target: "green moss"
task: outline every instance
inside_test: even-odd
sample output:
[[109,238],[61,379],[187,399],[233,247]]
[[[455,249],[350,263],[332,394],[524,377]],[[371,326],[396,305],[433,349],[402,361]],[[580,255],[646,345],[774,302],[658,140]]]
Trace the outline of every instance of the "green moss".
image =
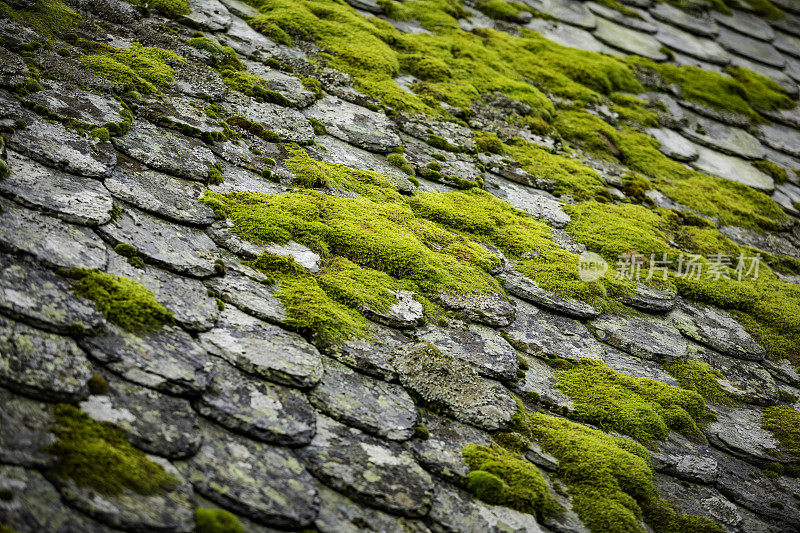
[[[761,109],[768,110],[793,108],[794,103],[780,86],[770,79],[742,67],[729,67],[725,70],[730,76],[692,66],[677,66],[666,63],[658,63],[638,57],[631,57],[626,60],[637,69],[657,75],[665,85],[675,84],[681,87],[683,98],[706,105],[715,109],[745,115],[755,121],[764,121],[755,110]],[[651,77],[645,79],[655,79]]]
[[507,144],[504,151],[522,164],[523,169],[537,178],[554,182],[556,186],[554,192],[558,195],[570,195],[579,200],[595,198],[610,199],[610,196],[600,175],[595,171],[579,161],[560,155],[555,155],[533,144],[520,139],[516,139]]
[[101,312],[113,323],[131,332],[142,333],[156,331],[173,321],[172,313],[162,306],[145,286],[135,281],[122,277],[95,270],[73,270],[68,274],[75,279],[72,286],[74,293],[93,301]]
[[187,44],[195,48],[209,52],[213,66],[222,72],[223,78],[228,86],[236,90],[245,91],[241,89],[237,83],[243,84],[252,83],[248,77],[243,80],[238,80],[233,73],[225,72],[229,70],[238,71],[243,71],[247,69],[239,59],[237,54],[231,47],[222,45],[216,41],[206,37],[201,36],[188,39]]
[[173,52],[154,47],[145,47],[135,42],[127,49],[119,48],[100,43],[86,41],[82,44],[87,54],[79,58],[82,63],[102,76],[122,84],[125,92],[133,90],[145,93],[155,93],[165,88],[174,81],[175,72],[169,63],[180,63],[185,61],[182,57]]
[[541,518],[556,511],[559,507],[550,495],[548,486],[542,474],[535,465],[523,457],[495,444],[488,446],[469,444],[462,449],[464,460],[470,469],[466,482],[467,488],[481,500],[493,505],[503,505]]
[[286,107],[293,107],[296,105],[280,93],[269,88],[263,78],[242,70],[237,70],[223,69],[221,73],[224,83],[231,89],[241,92],[254,98],[258,101],[272,103]]
[[103,395],[108,394],[109,390],[109,386],[107,382],[104,377],[99,374],[93,374],[87,383],[89,390],[92,395]]
[[244,529],[238,518],[230,512],[220,509],[215,509],[197,508],[195,511],[196,533],[243,533]]
[[191,13],[191,9],[187,0],[132,0],[131,3],[157,11],[159,13],[168,17],[177,17],[181,15],[185,15]]
[[52,472],[59,477],[72,480],[80,487],[88,487],[106,495],[118,495],[127,490],[144,495],[156,495],[177,485],[177,479],[165,472],[162,466],[149,460],[144,453],[131,446],[122,431],[107,423],[96,422],[74,406],[63,404],[53,406],[55,424],[52,431],[57,440],[47,449],[60,459]]
[[687,360],[685,361],[675,361],[663,364],[664,369],[674,377],[680,384],[682,388],[696,392],[709,401],[724,405],[731,406],[737,403],[733,396],[720,386],[718,379],[724,379],[723,375],[718,371],[711,368],[706,364],[695,360]]
[[531,11],[527,6],[518,2],[502,0],[485,0],[478,3],[476,8],[483,13],[493,19],[511,22],[519,22],[521,12]]
[[610,435],[567,420],[541,414],[531,415],[521,409],[511,424],[511,430],[517,433],[522,441],[531,440],[539,442],[545,451],[554,455],[559,461],[557,476],[567,485],[573,501],[573,508],[591,531],[598,533],[610,531],[644,533],[639,520],[642,519],[656,531],[674,533],[689,531],[722,533],[722,528],[715,521],[681,513],[671,504],[660,498],[653,484],[653,471],[649,463],[649,455],[642,446],[628,439]]
[[503,143],[494,133],[482,131],[481,132],[477,132],[474,139],[477,152],[493,153],[501,155],[505,153],[505,149]]
[[268,142],[275,143],[280,142],[280,137],[276,132],[269,130],[261,123],[251,121],[241,116],[235,116],[228,119],[227,121],[229,125],[237,127],[247,132]]
[[6,161],[0,159],[0,180],[1,180],[9,176],[10,172],[10,170]]
[[12,527],[8,525],[0,523],[0,533],[18,533],[18,531]]
[[785,169],[768,160],[753,161],[751,164],[759,170],[772,177],[776,184],[782,184],[788,182],[788,174]]
[[800,460],[800,413],[789,407],[783,406],[772,406],[763,410],[762,427],[771,431],[782,447],[792,454],[796,460]]
[[309,119],[309,123],[311,124],[314,134],[319,136],[327,134],[327,131],[325,127],[322,123],[315,119]]
[[318,283],[330,297],[350,307],[358,309],[370,308],[376,311],[386,311],[398,302],[394,292],[408,288],[383,272],[362,268],[341,256],[332,260],[330,264],[326,266],[317,278]]
[[399,153],[392,153],[387,156],[387,161],[391,164],[405,173],[410,176],[414,176],[415,172],[413,168],[407,162],[403,155]]
[[575,402],[575,415],[577,419],[596,425],[606,431],[615,431],[647,444],[666,438],[669,429],[677,431],[694,440],[706,441],[698,426],[715,418],[698,393],[681,389],[647,378],[638,378],[619,373],[596,361],[584,359],[576,363],[561,361],[554,373],[559,382],[559,388]]
[[110,134],[107,128],[103,127],[96,127],[91,129],[90,134],[95,137],[102,141],[110,141]]
[[29,27],[44,37],[51,38],[59,37],[65,32],[73,27],[79,18],[77,13],[60,0],[37,0],[31,9],[15,9],[5,2],[0,2],[0,14],[5,18],[9,18],[24,26]]
[[297,276],[280,276],[280,285],[276,295],[286,310],[286,324],[311,336],[315,343],[326,346],[338,345],[349,338],[363,338],[368,336],[367,324],[363,317],[355,311],[335,301],[322,289],[313,276],[299,275]]
[[765,265],[761,265],[758,280],[743,276],[743,280],[725,278],[696,280],[688,277],[676,277],[675,282],[681,295],[692,300],[717,306],[729,311],[757,341],[766,348],[768,356],[775,359],[788,358],[796,365],[800,363],[800,350],[795,339],[800,338],[800,324],[796,319],[800,312],[800,286],[778,280],[775,276]]

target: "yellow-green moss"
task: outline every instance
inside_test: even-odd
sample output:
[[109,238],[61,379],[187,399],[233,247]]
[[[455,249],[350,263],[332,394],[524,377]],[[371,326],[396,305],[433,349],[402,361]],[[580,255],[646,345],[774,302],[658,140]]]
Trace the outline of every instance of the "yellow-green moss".
[[177,485],[177,479],[166,472],[162,466],[149,460],[145,454],[131,445],[122,431],[107,423],[96,422],[74,406],[63,404],[53,406],[55,425],[51,429],[57,440],[47,449],[60,459],[52,471],[57,476],[74,481],[77,486],[91,488],[105,495],[117,495],[127,490],[144,495],[156,495]]
[[706,441],[698,426],[715,418],[698,393],[681,389],[647,378],[632,377],[615,371],[597,361],[584,359],[578,362],[558,361],[554,374],[559,382],[558,386],[575,404],[575,415],[577,419],[596,425],[606,431],[615,431],[647,444],[666,438],[670,429],[682,433],[693,440]]
[[187,0],[132,0],[131,3],[157,11],[159,13],[168,17],[175,17],[191,13],[191,9]]
[[128,49],[119,48],[109,45],[91,42],[85,42],[84,47],[87,53],[79,59],[82,63],[102,76],[117,82],[123,86],[125,91],[138,91],[144,93],[153,93],[165,88],[174,80],[175,72],[169,63],[178,63],[186,61],[179,55],[170,51],[154,47],[145,47],[138,43],[132,43]]
[[196,508],[195,511],[196,533],[243,533],[244,529],[238,518],[227,510],[217,509]]
[[772,80],[742,67],[729,67],[725,70],[730,76],[692,66],[677,66],[666,63],[658,63],[638,57],[631,57],[626,60],[636,68],[655,73],[667,84],[675,84],[681,86],[683,98],[723,111],[742,114],[756,121],[762,120],[756,109],[770,110],[791,108],[795,103],[787,96],[785,90]]
[[792,454],[796,460],[800,461],[800,413],[789,407],[783,406],[771,406],[763,410],[762,427],[771,431],[782,447]]
[[680,384],[682,388],[696,392],[708,401],[732,407],[736,402],[732,395],[723,389],[717,380],[724,377],[720,372],[711,368],[705,363],[694,360],[668,362],[664,364],[664,369],[674,377]]
[[75,279],[72,287],[75,293],[93,301],[99,310],[113,323],[131,332],[140,333],[156,331],[173,321],[172,312],[168,310],[156,300],[154,296],[144,285],[127,278],[95,270],[73,270],[68,275]]
[[632,440],[607,434],[567,420],[541,414],[530,414],[521,408],[510,425],[510,431],[515,433],[523,447],[526,440],[539,442],[545,451],[555,456],[559,462],[557,475],[567,486],[573,502],[573,508],[590,530],[596,533],[613,532],[625,533],[630,532],[641,533],[645,531],[639,520],[643,520],[656,531],[670,533],[695,532],[722,533],[722,528],[714,521],[696,516],[683,514],[658,495],[653,483],[653,472],[646,449]]
[[401,153],[392,153],[387,156],[387,161],[391,164],[405,173],[410,176],[414,176],[415,174],[413,167],[411,167]]
[[22,25],[30,28],[46,38],[53,38],[58,37],[73,27],[79,18],[77,13],[60,0],[37,0],[31,9],[15,9],[5,2],[0,2],[0,15],[11,19]]
[[463,459],[470,469],[466,482],[467,488],[479,499],[493,505],[503,505],[541,518],[556,511],[559,505],[550,497],[548,486],[542,474],[535,465],[523,457],[496,444],[486,445],[468,444],[462,450]]
[[330,297],[350,307],[359,309],[368,308],[378,311],[385,311],[397,303],[397,299],[394,293],[410,287],[401,283],[384,273],[376,270],[363,268],[342,257],[335,257],[322,271],[316,280]]
[[776,184],[782,184],[788,181],[788,174],[786,170],[769,160],[759,160],[752,162],[752,165],[773,178]]

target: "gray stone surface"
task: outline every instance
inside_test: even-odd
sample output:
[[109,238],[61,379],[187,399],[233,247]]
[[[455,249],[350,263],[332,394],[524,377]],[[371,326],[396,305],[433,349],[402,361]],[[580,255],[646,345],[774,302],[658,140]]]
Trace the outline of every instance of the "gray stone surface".
[[54,423],[51,409],[48,404],[17,395],[5,389],[0,389],[0,399],[4,408],[0,411],[0,463],[24,466],[31,468],[48,468],[54,466],[56,462],[56,457],[45,450],[57,440],[50,430]]
[[628,28],[652,34],[656,33],[657,29],[655,25],[651,23],[652,19],[647,12],[642,11],[636,12],[639,16],[629,16],[613,8],[593,2],[587,2],[586,5],[590,11],[598,16],[611,21]]
[[539,533],[544,532],[533,515],[519,512],[507,507],[488,505],[476,500],[467,493],[437,485],[434,502],[430,517],[435,522],[433,531],[445,531],[449,532],[464,531],[478,531],[495,533],[512,531],[522,533]]
[[774,40],[772,44],[781,51],[796,57],[800,57],[800,39],[795,35],[781,31],[776,31]]
[[320,355],[316,348],[298,335],[261,321],[242,312],[228,305],[213,330],[200,334],[200,341],[211,353],[224,359],[241,370],[280,384],[307,388],[316,384],[322,376],[323,369]]
[[105,321],[102,315],[95,309],[94,305],[72,293],[70,284],[66,279],[33,262],[5,254],[0,254],[0,310],[17,319],[57,333],[69,333],[79,329],[88,332],[98,329]]
[[588,304],[574,299],[559,296],[540,287],[535,281],[531,280],[518,271],[511,269],[497,276],[507,291],[517,297],[542,307],[577,318],[591,318],[599,315],[600,311]]
[[312,404],[327,415],[348,425],[386,439],[400,441],[409,439],[413,434],[418,415],[414,402],[405,390],[398,385],[384,382],[362,374],[332,359],[326,358],[324,362],[324,374],[315,388],[310,391],[309,398]]
[[793,59],[785,57],[787,64],[785,71],[750,59],[742,56],[734,55],[731,60],[732,65],[746,68],[764,76],[770,78],[783,88],[791,98],[796,98],[800,92],[798,88],[797,81],[798,73],[796,68],[791,65],[798,65]]
[[476,294],[460,296],[441,291],[437,296],[437,300],[444,306],[461,314],[464,319],[486,325],[496,327],[508,326],[513,321],[515,314],[514,308],[507,298],[495,292],[484,294]]
[[694,145],[679,134],[673,130],[665,128],[649,128],[645,132],[656,139],[659,143],[659,150],[665,155],[678,161],[687,162],[695,160],[698,156],[697,150]]
[[669,311],[675,307],[676,303],[676,294],[672,292],[658,289],[637,283],[629,294],[621,297],[620,300],[625,304],[644,311],[658,313]]
[[679,359],[686,355],[688,347],[686,342],[675,327],[668,320],[654,317],[636,316],[618,316],[604,315],[589,322],[589,327],[600,340],[633,356],[659,361]]
[[737,31],[733,31],[725,27],[721,27],[718,37],[718,42],[726,49],[745,57],[776,68],[782,68],[785,64],[785,60],[781,54],[770,44],[747,36]]
[[424,439],[415,438],[407,443],[409,448],[418,462],[428,471],[459,486],[463,486],[469,473],[469,468],[464,461],[461,451],[469,443],[488,446],[492,441],[491,436],[487,433],[470,426],[425,411],[422,422],[429,433],[428,438]]
[[113,174],[103,182],[115,197],[153,214],[179,223],[202,226],[210,225],[215,219],[213,211],[198,200],[205,189],[200,183],[173,177],[147,168],[137,162],[121,158]]
[[800,157],[800,131],[796,128],[775,124],[763,125],[759,130],[759,138],[767,145],[775,149],[786,153],[795,157]]
[[217,248],[213,241],[201,230],[170,223],[131,207],[126,207],[123,212],[116,220],[98,229],[99,233],[113,245],[124,243],[134,246],[138,251],[142,259],[181,274],[185,274],[197,277],[208,277],[215,273],[214,262],[217,257]]
[[732,316],[723,310],[712,307],[681,301],[678,307],[670,313],[669,318],[678,329],[687,337],[728,355],[742,359],[758,361],[764,358],[765,351],[742,327]]
[[131,279],[140,283],[153,293],[154,297],[169,310],[173,313],[174,318],[178,324],[191,331],[205,331],[211,328],[219,315],[219,311],[216,300],[209,295],[204,285],[198,280],[177,275],[150,265],[140,268],[135,267],[130,264],[122,257],[111,253],[109,261],[107,272]]
[[62,502],[58,493],[51,483],[36,471],[15,466],[1,465],[0,470],[0,490],[11,492],[11,498],[0,500],[0,522],[22,533],[47,532],[66,532],[79,531],[87,533],[110,533],[111,529],[102,525],[83,514],[73,510]]
[[415,293],[405,290],[391,291],[396,300],[388,309],[382,310],[374,309],[365,305],[358,306],[359,311],[365,316],[376,322],[392,327],[399,328],[412,328],[420,324],[424,316],[424,310],[422,304],[415,299]]
[[595,28],[597,24],[597,19],[583,3],[573,0],[525,0],[525,4],[536,10],[547,14],[553,17],[569,24],[591,30]]
[[385,158],[352,145],[331,135],[323,135],[315,137],[315,145],[322,150],[317,150],[312,146],[308,151],[318,159],[344,165],[353,168],[378,172],[384,176],[402,192],[410,192],[415,188],[404,172],[388,163]]
[[526,26],[526,28],[538,32],[544,37],[558,44],[587,51],[599,53],[604,52],[608,46],[599,41],[587,30],[567,24],[552,21],[539,18],[533,18]]
[[44,166],[10,150],[6,160],[11,174],[0,182],[0,194],[4,194],[27,206],[49,212],[66,221],[86,225],[97,225],[106,223],[111,219],[113,203],[108,190],[97,181],[60,172]]
[[748,403],[767,406],[776,404],[779,399],[779,388],[773,376],[760,363],[727,356],[710,349],[698,346],[693,346],[689,348],[692,353],[691,357],[700,359],[722,375],[716,379],[721,387],[735,398]]
[[700,16],[696,16],[667,3],[658,2],[649,10],[649,14],[654,18],[665,23],[673,25],[691,33],[707,37],[715,37],[719,31],[716,22],[713,17],[705,13]]
[[430,475],[422,469],[409,453],[394,443],[387,443],[343,425],[320,414],[317,419],[317,434],[308,446],[298,450],[298,455],[312,474],[327,485],[360,502],[404,516],[424,516],[429,511],[432,501],[433,485]]
[[111,143],[84,136],[70,130],[55,122],[48,122],[32,115],[25,115],[26,127],[15,131],[7,143],[13,149],[48,166],[80,176],[93,177],[104,177],[110,174],[116,162],[116,154]]
[[238,107],[238,111],[248,120],[262,124],[265,128],[278,134],[282,140],[296,142],[304,144],[310,142],[314,136],[312,128],[304,116],[296,109],[283,107],[275,104],[265,102],[261,103],[252,100]]
[[5,48],[0,48],[0,75],[2,75],[2,85],[11,88],[22,85],[28,78],[30,74],[29,70],[21,56]]
[[605,350],[603,346],[597,341],[583,324],[576,320],[559,315],[519,300],[514,300],[517,313],[515,321],[504,330],[510,342],[517,348],[531,355],[546,357],[551,354],[560,357],[570,359],[578,359],[586,357],[594,359],[601,359]]
[[89,487],[80,487],[73,480],[60,478],[54,475],[49,477],[56,486],[64,501],[86,514],[114,528],[130,530],[171,531],[178,533],[190,533],[194,526],[193,492],[191,487],[170,463],[163,459],[151,455],[150,460],[159,464],[176,479],[176,484],[160,493],[148,496],[141,495],[126,489],[119,495],[104,494]]
[[92,376],[91,366],[85,354],[71,338],[44,332],[21,323],[0,316],[0,384],[18,392],[47,401],[78,401],[88,394],[87,381]]
[[743,184],[765,192],[771,192],[775,186],[773,178],[753,167],[745,160],[697,145],[698,158],[690,164],[701,171]]
[[304,394],[294,389],[271,383],[248,375],[221,360],[215,360],[208,389],[193,403],[200,414],[231,430],[257,440],[279,445],[292,446],[307,444],[311,439],[315,430],[315,414]]
[[678,433],[672,432],[669,438],[659,442],[650,454],[654,469],[660,473],[667,474],[686,481],[707,484],[711,484],[716,480],[718,469],[718,462],[712,457],[708,446],[690,441]]
[[726,125],[716,121],[688,112],[688,124],[680,130],[682,135],[695,142],[729,155],[741,157],[745,159],[760,159],[764,157],[764,150],[757,139],[742,129]]
[[231,268],[227,271],[225,276],[212,278],[206,281],[206,286],[214,292],[225,303],[234,305],[241,310],[258,318],[274,324],[283,324],[286,319],[286,314],[282,304],[275,295],[278,286],[271,284],[266,284],[250,277],[243,273]]
[[729,54],[714,40],[702,37],[696,37],[693,31],[684,31],[669,24],[665,24],[661,22],[656,22],[656,26],[658,30],[654,37],[657,41],[673,50],[693,57],[702,61],[717,65],[725,65],[729,63],[731,59]]
[[232,20],[232,16],[229,10],[219,0],[188,0],[191,11],[186,17],[204,30],[213,31],[218,31],[227,29],[231,24]]
[[729,14],[725,14],[714,10],[710,11],[711,16],[720,24],[726,28],[753,38],[764,41],[772,41],[775,37],[775,33],[769,23],[755,14],[736,9]]
[[28,100],[45,107],[51,112],[61,117],[74,119],[91,125],[102,126],[108,123],[121,123],[124,119],[120,114],[121,104],[112,97],[72,88],[57,81],[47,80],[42,83],[43,89],[28,96]]
[[319,505],[316,487],[312,478],[289,450],[255,441],[225,431],[212,424],[205,423],[202,432],[204,443],[198,454],[182,467],[182,471],[197,492],[223,507],[262,523],[285,528],[301,528],[310,524],[316,516]]
[[114,146],[120,151],[137,161],[154,169],[174,176],[196,181],[205,182],[216,160],[210,149],[198,140],[167,129],[157,127],[143,120],[135,120],[130,130],[125,136],[113,138]]
[[[686,484],[664,475],[657,475],[654,479],[659,491],[663,493],[664,497],[675,503],[682,511],[712,519],[718,522],[728,531],[742,531],[766,533],[774,529],[757,529],[753,527],[755,524],[745,522],[744,514],[748,511],[739,508],[714,488],[695,484]],[[759,526],[768,527],[763,521]]]
[[515,414],[517,407],[513,398],[504,388],[495,382],[480,377],[474,367],[468,363],[455,359],[449,358],[431,346],[421,343],[410,347],[396,354],[394,365],[398,373],[401,384],[412,391],[426,401],[441,406],[459,421],[471,424],[486,430],[495,430],[504,427]]
[[16,252],[30,255],[50,267],[101,269],[106,265],[108,252],[102,241],[94,232],[87,228],[67,223],[22,207],[7,201],[1,201],[0,206],[0,247]]
[[[92,357],[100,362],[113,372],[132,382],[151,388],[174,394],[196,395],[206,389],[209,382],[209,355],[184,331],[172,326],[165,327],[158,332],[142,335],[129,333],[116,326],[108,324],[106,333],[81,340],[82,345]],[[151,356],[155,353],[159,354],[158,359]]]
[[547,192],[518,184],[492,173],[487,173],[485,181],[487,190],[496,196],[505,200],[514,207],[522,210],[535,218],[543,220],[553,226],[559,228],[564,226],[570,221],[570,217],[563,210],[563,203]]
[[385,115],[344,101],[335,97],[325,97],[302,111],[306,117],[317,120],[323,124],[329,134],[342,140],[364,149],[371,151],[385,153],[400,144],[400,139],[393,131],[393,126]]
[[522,380],[515,384],[515,388],[528,400],[550,409],[558,410],[565,414],[574,411],[575,406],[572,400],[558,388],[558,380],[555,376],[553,370],[545,363],[538,358],[527,357],[528,367]]
[[334,349],[330,350],[330,355],[337,360],[362,372],[389,381],[397,381],[397,375],[393,365],[393,360],[396,354],[413,342],[400,332],[378,324],[369,323],[368,338],[350,338]]
[[107,394],[89,396],[79,404],[80,409],[96,421],[109,423],[122,430],[132,444],[148,453],[172,459],[181,459],[194,455],[201,446],[197,417],[188,401],[165,395],[148,388],[139,386],[119,378],[108,372],[102,374],[110,389]]
[[783,462],[789,462],[793,459],[786,451],[782,449],[777,440],[770,431],[762,428],[762,416],[760,410],[748,407],[733,408],[715,407],[718,420],[710,423],[705,430],[710,443],[714,446],[755,464],[763,464],[776,461]]
[[323,485],[318,483],[318,488],[321,502],[319,512],[314,523],[317,529],[323,533],[359,533],[365,530],[398,533],[429,533],[428,528],[420,520],[405,518],[400,518],[355,502],[349,498]]
[[278,93],[285,98],[295,107],[302,108],[309,106],[318,98],[313,92],[306,89],[299,78],[267,66],[262,63],[251,61],[244,61],[249,71],[263,79],[267,88]]
[[667,59],[667,55],[661,50],[662,47],[658,40],[648,34],[622,26],[603,18],[597,18],[597,26],[593,34],[596,38],[602,42],[627,53],[641,56],[658,61],[662,61]]
[[499,332],[487,326],[462,322],[454,320],[446,326],[428,326],[417,331],[417,336],[420,341],[430,343],[446,357],[452,357],[473,364],[479,373],[484,376],[507,381],[515,378],[518,367],[516,357],[516,351],[503,337]]

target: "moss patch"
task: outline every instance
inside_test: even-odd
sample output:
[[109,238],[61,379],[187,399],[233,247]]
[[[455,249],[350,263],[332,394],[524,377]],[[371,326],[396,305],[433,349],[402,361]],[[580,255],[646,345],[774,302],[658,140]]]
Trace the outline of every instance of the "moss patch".
[[145,47],[138,43],[132,43],[129,49],[118,48],[105,44],[85,41],[83,47],[87,53],[79,58],[82,63],[102,76],[117,82],[123,86],[125,91],[137,91],[143,93],[155,93],[168,86],[174,80],[175,72],[169,63],[178,63],[186,61],[179,55],[170,51],[154,47]]
[[47,449],[59,458],[59,464],[53,469],[53,473],[60,477],[73,480],[78,486],[92,488],[105,495],[118,495],[127,490],[144,495],[156,495],[175,486],[178,480],[164,471],[162,466],[149,460],[144,453],[130,445],[123,432],[109,424],[97,422],[73,406],[59,403],[53,407],[55,425],[52,430],[58,440]]
[[573,499],[573,508],[591,531],[598,533],[610,531],[643,533],[642,520],[659,532],[679,533],[685,531],[722,533],[722,527],[712,520],[682,513],[658,495],[653,483],[653,472],[646,449],[632,440],[607,434],[567,420],[542,414],[529,414],[522,408],[512,422],[509,430],[517,436],[518,447],[527,447],[527,441],[535,441],[559,460],[558,477],[566,484]]
[[670,429],[677,431],[694,440],[704,442],[705,438],[697,426],[716,418],[698,393],[673,387],[652,379],[632,377],[612,370],[600,362],[584,359],[575,363],[562,360],[558,362],[554,373],[559,382],[558,387],[575,402],[575,415],[579,420],[594,424],[606,431],[616,431],[646,444],[666,438]]
[[195,510],[196,533],[243,533],[244,529],[238,518],[230,512],[220,509],[213,509],[199,508]]
[[143,285],[130,279],[95,270],[74,270],[69,273],[70,277],[75,279],[72,287],[74,292],[78,295],[92,300],[100,311],[113,323],[128,331],[139,333],[156,331],[173,321],[172,312],[168,310],[156,300],[153,294]]
[[669,362],[663,365],[665,370],[677,380],[684,389],[696,392],[706,400],[724,405],[731,406],[737,403],[730,393],[726,392],[719,384],[717,379],[725,377],[720,372],[711,368],[705,363],[693,360]]
[[783,448],[793,455],[796,460],[800,461],[800,413],[789,407],[783,406],[766,407],[763,412],[762,427],[772,432],[775,437]]
[[488,446],[469,444],[462,449],[463,457],[470,470],[467,480],[467,488],[480,499],[492,505],[503,505],[541,518],[557,510],[558,506],[551,497],[546,481],[537,467],[525,458],[496,444]]

